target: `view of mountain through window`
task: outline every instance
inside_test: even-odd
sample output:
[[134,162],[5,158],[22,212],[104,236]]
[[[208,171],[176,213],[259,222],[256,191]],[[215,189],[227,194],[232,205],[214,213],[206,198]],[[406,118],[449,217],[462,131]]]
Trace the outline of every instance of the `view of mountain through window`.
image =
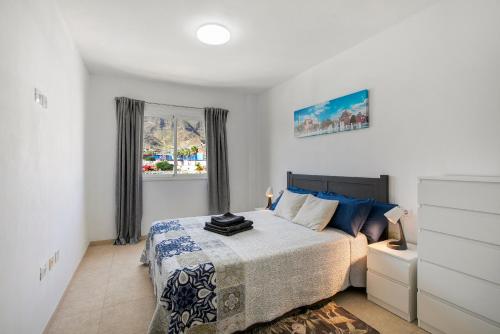
[[206,145],[204,121],[202,117],[188,117],[172,115],[148,115],[146,114],[144,118],[144,140],[143,163],[143,171],[145,175],[165,175],[192,174],[202,174],[206,173]]

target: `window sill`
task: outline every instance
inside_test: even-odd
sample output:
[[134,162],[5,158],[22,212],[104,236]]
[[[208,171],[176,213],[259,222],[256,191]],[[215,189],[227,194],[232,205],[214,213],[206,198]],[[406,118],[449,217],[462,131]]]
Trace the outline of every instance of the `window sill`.
[[167,181],[186,181],[203,180],[207,180],[208,178],[206,174],[202,174],[204,175],[177,175],[173,176],[163,175],[143,175],[143,182]]

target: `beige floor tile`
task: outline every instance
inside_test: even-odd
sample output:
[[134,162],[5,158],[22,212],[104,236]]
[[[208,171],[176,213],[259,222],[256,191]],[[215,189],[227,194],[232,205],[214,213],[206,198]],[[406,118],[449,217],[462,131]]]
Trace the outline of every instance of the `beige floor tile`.
[[114,245],[110,245],[89,246],[85,254],[86,257],[92,256],[92,255],[96,254],[100,256],[107,254],[112,254],[115,250],[115,249]]
[[417,333],[426,333],[425,331],[417,332],[418,328],[416,322],[410,323],[403,319],[395,315],[374,303],[367,300],[365,291],[361,289],[350,289],[340,293],[334,298],[335,302],[374,328],[376,328],[382,334],[394,334]]
[[70,286],[68,287],[68,291],[76,289],[91,289],[97,287],[106,287],[108,283],[110,276],[110,268],[103,268],[99,270],[90,270],[86,271],[81,269],[78,269],[71,282]]
[[152,318],[155,306],[155,297],[142,298],[142,299],[103,308],[99,328],[99,334],[129,334],[146,333],[149,323]]
[[119,274],[115,280],[112,276],[107,287],[104,300],[104,307],[118,304],[148,297],[152,297],[154,296],[152,284],[148,276],[141,273],[137,275],[126,275],[122,278]]
[[113,260],[114,253],[109,253],[111,254],[106,254],[101,256],[97,254],[92,255],[88,257],[86,256],[83,258],[80,264],[79,269],[83,271],[96,271],[104,269],[109,269],[110,266]]
[[418,327],[417,322],[415,322],[415,327],[411,333],[414,334],[428,334],[428,332]]
[[78,314],[70,316],[63,316],[60,314],[56,314],[49,327],[45,334],[98,334],[98,328],[101,315],[101,309],[92,311],[82,312]]
[[136,265],[126,265],[130,268],[124,268],[122,264],[112,264],[111,274],[109,278],[109,284],[116,284],[116,282],[125,279],[145,279],[149,281],[151,285],[151,281],[149,277],[148,268],[144,266],[135,264]]
[[139,243],[134,245],[121,246],[117,246],[115,250],[113,259],[113,263],[140,264],[140,256],[144,247],[144,240]]
[[102,309],[106,290],[106,286],[95,287],[86,289],[73,288],[73,286],[70,286],[63,298],[59,307],[58,313],[62,316],[78,315],[83,312],[87,312]]

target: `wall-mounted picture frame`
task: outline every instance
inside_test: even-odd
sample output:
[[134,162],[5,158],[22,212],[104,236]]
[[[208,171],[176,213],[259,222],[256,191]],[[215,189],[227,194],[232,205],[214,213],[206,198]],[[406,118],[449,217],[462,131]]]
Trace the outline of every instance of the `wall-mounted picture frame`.
[[369,127],[368,98],[368,90],[365,89],[360,91],[308,107],[298,110],[294,112],[294,133],[296,137],[305,137],[351,131],[367,128]]

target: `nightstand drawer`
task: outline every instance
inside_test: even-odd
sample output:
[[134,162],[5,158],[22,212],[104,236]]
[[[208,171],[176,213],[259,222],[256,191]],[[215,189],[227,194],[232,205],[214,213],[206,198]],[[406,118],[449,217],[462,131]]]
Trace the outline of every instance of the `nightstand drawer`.
[[406,314],[409,314],[410,310],[410,293],[415,293],[409,290],[410,288],[368,270],[367,275],[367,294],[373,296]]
[[373,271],[384,275],[389,277],[394,280],[398,281],[408,286],[410,282],[410,263],[401,260],[395,257],[386,255],[375,250],[369,249],[369,255],[367,261],[367,267]]

